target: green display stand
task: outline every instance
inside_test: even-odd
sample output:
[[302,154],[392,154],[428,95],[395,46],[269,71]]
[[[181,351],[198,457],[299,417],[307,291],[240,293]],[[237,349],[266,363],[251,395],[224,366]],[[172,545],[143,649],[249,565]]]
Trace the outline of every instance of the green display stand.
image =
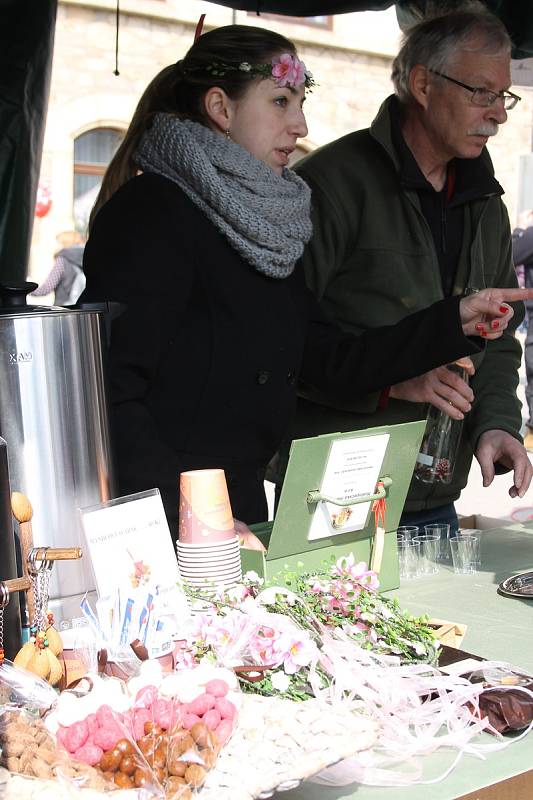
[[[375,520],[370,501],[377,497],[377,493],[334,503],[339,507],[367,502],[368,510],[364,527],[360,530],[344,532],[314,540],[308,538],[314,515],[325,498],[320,492],[332,444],[339,440],[356,440],[364,437],[388,434],[389,438],[378,479],[383,482],[386,502],[385,532],[383,558],[379,577],[381,591],[396,588],[399,584],[396,531],[411,478],[416,457],[425,427],[425,420],[402,424],[366,429],[353,432],[327,434],[312,438],[292,441],[287,471],[277,511],[274,521],[252,525],[251,529],[261,540],[267,549],[266,553],[241,548],[241,560],[243,572],[252,570],[265,579],[282,581],[286,572],[310,572],[321,570],[332,559],[353,553],[356,560],[370,563],[375,530]],[[330,503],[339,497],[330,492],[327,498]]]

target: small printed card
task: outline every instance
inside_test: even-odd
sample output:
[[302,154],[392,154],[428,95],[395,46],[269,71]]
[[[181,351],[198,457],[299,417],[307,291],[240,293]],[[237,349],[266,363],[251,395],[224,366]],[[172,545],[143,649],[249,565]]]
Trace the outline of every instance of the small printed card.
[[[180,575],[173,544],[159,491],[155,489],[80,510],[81,518],[99,597],[102,603],[114,606],[115,614],[110,610],[114,630],[120,627],[122,644],[133,634],[147,644],[147,634],[151,627],[150,622],[157,628],[155,612],[168,633],[173,626],[171,620],[175,620],[174,628],[189,618],[189,609],[185,595],[178,587]],[[106,615],[99,614],[101,630],[107,627],[102,623]],[[139,632],[130,624],[138,618]],[[117,595],[120,599],[117,607]]]
[[[374,494],[390,436],[386,433],[378,435],[336,440],[332,443],[320,490],[321,494],[337,499],[342,502]],[[313,540],[330,537],[351,531],[362,530],[365,526],[372,501],[350,505],[338,505],[322,500],[318,505],[311,524],[308,539]]]

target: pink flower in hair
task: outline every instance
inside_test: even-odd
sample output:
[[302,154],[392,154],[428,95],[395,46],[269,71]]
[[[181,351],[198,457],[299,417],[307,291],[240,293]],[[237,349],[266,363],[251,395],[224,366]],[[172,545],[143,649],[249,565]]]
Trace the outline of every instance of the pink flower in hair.
[[296,57],[288,53],[285,53],[272,61],[272,75],[280,89],[286,86],[296,88],[305,82],[306,78],[306,69],[305,64]]
[[277,85],[281,88],[292,82],[293,64],[293,58],[290,54],[285,53],[272,61],[272,76],[276,81]]
[[297,87],[304,83],[306,79],[307,72],[305,63],[297,58],[294,58],[294,70],[295,76],[294,83],[295,87]]

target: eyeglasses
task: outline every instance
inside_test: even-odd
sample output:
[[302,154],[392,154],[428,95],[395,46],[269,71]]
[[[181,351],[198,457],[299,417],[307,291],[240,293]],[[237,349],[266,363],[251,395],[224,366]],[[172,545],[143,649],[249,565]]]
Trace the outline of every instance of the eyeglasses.
[[429,69],[429,71],[453,83],[466,89],[472,93],[471,100],[473,104],[483,107],[490,107],[499,99],[503,100],[504,109],[509,110],[515,107],[522,98],[517,95],[508,91],[503,90],[499,92],[494,92],[484,88],[473,87],[451,77],[436,70]]

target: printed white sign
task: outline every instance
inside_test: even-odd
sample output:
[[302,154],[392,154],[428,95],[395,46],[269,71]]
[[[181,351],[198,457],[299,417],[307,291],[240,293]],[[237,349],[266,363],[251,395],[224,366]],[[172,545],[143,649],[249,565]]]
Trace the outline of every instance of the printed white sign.
[[[160,615],[171,614],[179,624],[190,616],[186,597],[177,585],[180,580],[178,563],[159,491],[155,490],[80,510],[82,522],[99,598],[106,603],[119,604],[120,610],[115,613],[115,626],[120,613],[123,627],[137,621],[139,630],[135,634],[144,641],[151,609],[157,610]],[[129,631],[125,629],[122,638],[127,638]]]
[[[379,435],[336,440],[332,443],[320,490],[321,494],[343,502],[376,493],[376,486],[389,440],[389,433]],[[320,501],[317,506],[310,528],[308,539],[313,540],[330,537],[351,531],[364,529],[371,506],[371,501],[346,506],[336,505],[330,502]]]
[[150,583],[166,588],[179,581],[179,569],[160,495],[156,493],[148,496],[134,496],[126,502],[104,504],[100,507],[82,510],[82,521],[99,595],[104,596],[111,595],[117,585],[128,586],[134,589]]

